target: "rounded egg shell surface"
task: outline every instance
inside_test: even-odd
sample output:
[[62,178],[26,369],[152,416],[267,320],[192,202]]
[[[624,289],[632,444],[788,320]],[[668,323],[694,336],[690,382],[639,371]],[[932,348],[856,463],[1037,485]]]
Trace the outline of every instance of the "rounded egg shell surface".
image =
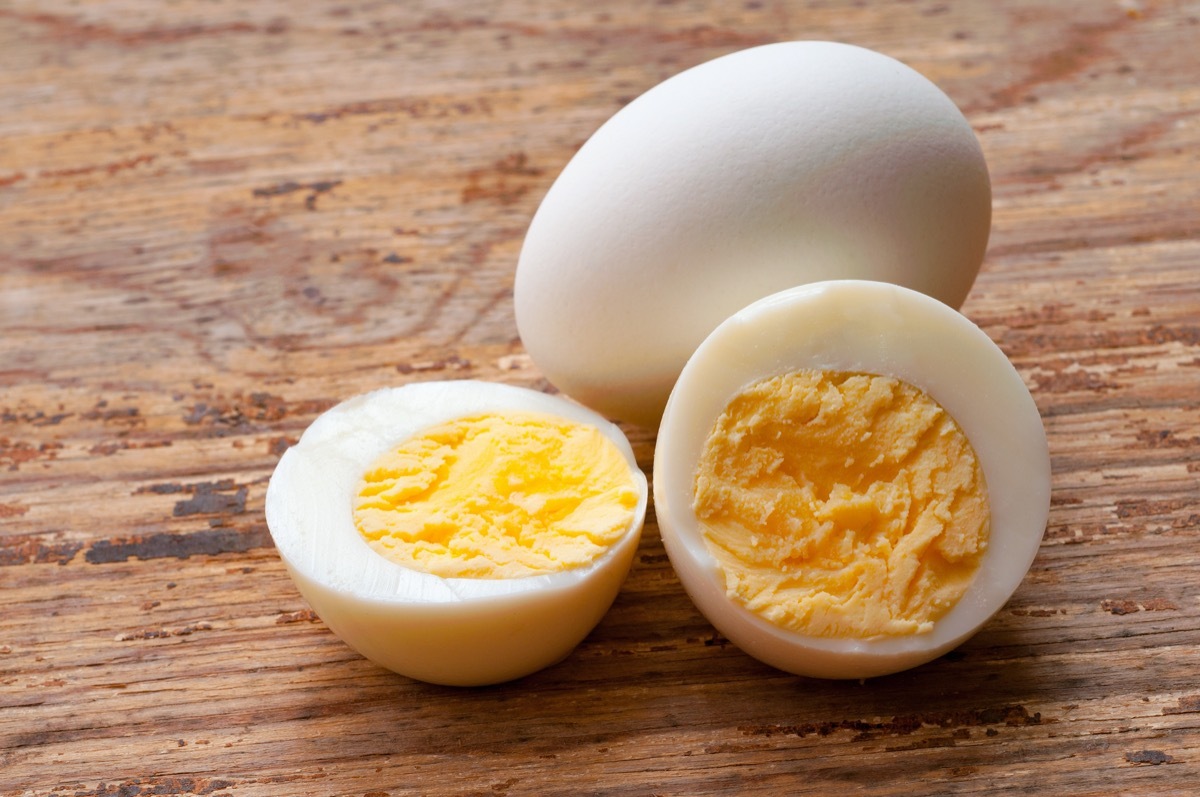
[[824,279],[872,279],[903,285],[958,308],[971,288],[986,249],[991,219],[991,192],[986,163],[973,130],[952,101],[924,76],[888,56],[847,44],[809,41],[772,44],[736,52],[682,72],[650,90],[617,113],[590,138],[560,174],[535,215],[522,248],[515,280],[515,315],[522,341],[535,363],[560,390],[609,417],[654,427],[685,361],[713,328],[747,304],[783,289]]

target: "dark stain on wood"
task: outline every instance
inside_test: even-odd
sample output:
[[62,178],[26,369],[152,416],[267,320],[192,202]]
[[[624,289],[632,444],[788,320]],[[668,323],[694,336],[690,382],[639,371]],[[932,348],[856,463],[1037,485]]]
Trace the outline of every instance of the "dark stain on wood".
[[73,784],[61,785],[55,790],[48,793],[46,797],[149,797],[153,795],[212,795],[239,785],[234,781],[218,778],[164,777],[162,778],[138,778],[109,783],[103,780],[93,788],[87,788],[82,784]]
[[486,116],[492,113],[491,102],[485,97],[475,97],[461,100],[418,97],[414,98],[394,98],[348,103],[325,110],[296,114],[291,117],[295,120],[319,124],[348,117],[395,114],[412,119],[440,119],[457,118],[481,115]]
[[12,535],[0,536],[0,566],[9,566],[29,564],[44,564],[49,563],[63,565],[70,563],[78,552],[83,547],[83,543],[70,540],[47,540],[45,534],[18,534]]
[[240,393],[228,398],[221,396],[208,400],[195,402],[183,417],[183,423],[199,430],[205,436],[221,437],[230,435],[269,430],[272,424],[292,415],[307,416],[318,414],[332,406],[336,402],[323,400],[308,400],[289,404],[283,397],[262,391],[257,391],[246,394]]
[[173,510],[173,516],[178,517],[201,514],[241,514],[245,512],[247,490],[246,486],[237,486],[227,479],[220,482],[209,482],[192,485],[192,498],[183,500],[176,503]]
[[207,622],[201,622],[170,629],[165,628],[143,629],[137,631],[124,633],[117,635],[116,640],[121,642],[130,641],[160,639],[175,637],[186,637],[198,632],[212,630],[212,624]]
[[316,210],[316,203],[319,196],[331,191],[336,187],[342,184],[342,180],[328,180],[305,183],[290,181],[264,188],[257,188],[253,190],[253,196],[260,198],[267,198],[289,194],[299,191],[305,191],[304,205],[309,210]]
[[1158,500],[1134,499],[1126,499],[1118,500],[1115,504],[1116,516],[1121,519],[1140,518],[1150,518],[1168,516],[1184,519],[1188,517],[1186,510],[1200,506],[1200,495],[1188,498],[1178,498]]
[[1179,698],[1175,706],[1164,708],[1162,713],[1165,715],[1174,714],[1200,713],[1200,694],[1195,695],[1190,695]]
[[224,528],[203,530],[186,533],[164,532],[98,541],[92,544],[84,556],[90,564],[106,564],[126,561],[131,558],[142,560],[169,558],[185,559],[198,555],[212,556],[233,553],[240,553],[256,549],[273,547],[273,542],[265,525],[256,525],[247,530],[241,530]]
[[105,423],[115,423],[121,425],[137,425],[143,420],[139,418],[140,410],[135,406],[118,407],[114,408],[108,407],[108,400],[101,400],[90,410],[80,415],[83,420],[98,421]]
[[1179,606],[1173,602],[1162,598],[1152,598],[1140,602],[1126,599],[1106,599],[1100,602],[1100,609],[1111,614],[1119,616],[1136,613],[1140,611],[1152,612],[1157,611],[1179,611]]
[[56,426],[64,420],[72,416],[73,413],[61,412],[48,415],[42,410],[19,413],[10,411],[0,412],[0,423],[15,423],[26,424],[33,427]]
[[1039,725],[1044,722],[1040,712],[1031,713],[1022,705],[1010,705],[996,708],[951,712],[917,714],[898,716],[886,721],[845,720],[830,722],[789,725],[746,726],[739,729],[744,735],[759,736],[789,735],[803,737],[814,735],[827,736],[840,731],[850,731],[855,733],[857,739],[864,740],[881,736],[896,736],[909,735],[923,728],[932,727],[944,729],[995,726],[1017,727]]
[[110,177],[120,172],[151,164],[157,160],[158,155],[145,154],[122,160],[100,164],[90,164],[85,166],[43,171],[38,174],[39,178],[54,178],[75,177],[96,174],[98,173]]
[[1080,391],[1112,391],[1120,387],[1119,383],[1103,377],[1099,374],[1081,369],[1073,371],[1058,371],[1049,373],[1035,372],[1030,375],[1036,385],[1037,390],[1041,393],[1064,393]]
[[0,467],[6,467],[10,471],[17,471],[23,465],[40,460],[52,460],[56,458],[59,450],[63,447],[61,443],[51,442],[36,444],[25,441],[14,441],[8,438],[0,438]]
[[1142,430],[1137,433],[1136,440],[1149,448],[1200,448],[1200,436],[1181,436],[1174,429],[1157,429],[1155,430]]
[[174,517],[185,517],[193,515],[232,515],[244,513],[247,495],[247,486],[237,484],[231,479],[223,479],[215,481],[185,484],[173,482],[159,483],[139,487],[133,494],[156,494],[160,495],[184,493],[189,493],[192,497],[176,502],[172,513]]
[[110,456],[120,451],[169,447],[173,445],[173,441],[168,439],[136,441],[125,439],[100,442],[88,449],[89,454],[100,456]]
[[1127,752],[1124,759],[1131,764],[1137,764],[1158,765],[1175,763],[1174,757],[1160,750],[1147,749],[1133,752]]

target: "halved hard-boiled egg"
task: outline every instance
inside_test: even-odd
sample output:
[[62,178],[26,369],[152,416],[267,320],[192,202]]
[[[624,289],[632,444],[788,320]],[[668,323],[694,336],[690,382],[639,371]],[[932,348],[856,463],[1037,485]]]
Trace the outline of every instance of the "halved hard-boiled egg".
[[563,398],[508,385],[465,380],[411,384],[369,393],[343,402],[319,416],[279,461],[266,493],[266,519],[278,550],[299,591],[329,628],[363,656],[391,670],[423,681],[451,685],[482,685],[521,677],[564,659],[593,628],[613,602],[637,549],[648,497],[647,483],[622,432],[597,414]]
[[934,659],[972,636],[1011,597],[1036,556],[1048,516],[1050,475],[1047,441],[1037,408],[1017,371],[984,332],[949,306],[915,291],[880,282],[841,280],[799,286],[754,302],[719,325],[689,358],[668,400],[656,444],[653,485],[656,516],[670,560],[692,600],[717,629],[749,655],[795,674],[833,678],[862,678],[892,673]]

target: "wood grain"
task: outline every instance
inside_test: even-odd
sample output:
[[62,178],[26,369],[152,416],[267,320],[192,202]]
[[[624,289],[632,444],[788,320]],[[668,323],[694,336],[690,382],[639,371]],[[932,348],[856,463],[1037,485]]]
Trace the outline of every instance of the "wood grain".
[[[0,0],[0,639],[0,791],[2,795],[591,794],[1200,794],[1200,553],[1200,4],[1182,1],[937,3],[663,2],[632,9],[572,3],[199,2]],[[650,521],[631,576],[602,625],[562,664],[510,685],[461,691],[415,683],[372,666],[340,643],[302,602],[271,546],[262,513],[265,484],[278,457],[320,411],[359,391],[417,380],[474,377],[548,388],[517,339],[511,307],[512,272],[526,225],[557,172],[596,126],[636,95],[686,66],[747,46],[794,37],[847,40],[898,56],[939,83],[966,112],[988,155],[995,191],[994,230],[985,267],[964,309],[1009,354],[1032,389],[1050,437],[1054,473],[1052,514],[1040,555],[1013,601],[962,649],[911,672],[859,684],[796,679],[756,663],[714,632],[685,597]],[[640,465],[651,468],[653,434],[630,427]]]

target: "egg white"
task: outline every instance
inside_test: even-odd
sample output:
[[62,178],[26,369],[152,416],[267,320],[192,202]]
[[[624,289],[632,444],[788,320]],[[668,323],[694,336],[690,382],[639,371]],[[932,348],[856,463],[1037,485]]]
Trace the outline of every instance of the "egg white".
[[[1007,602],[1026,574],[1038,550],[1048,516],[1050,492],[1049,450],[1038,410],[1023,380],[1001,350],[967,318],[934,298],[894,285],[867,281],[837,280],[810,284],[765,297],[732,316],[710,334],[685,365],[666,406],[656,445],[653,486],[656,517],[669,558],[694,603],[716,628],[748,654],[789,673],[828,678],[864,678],[896,672],[932,660],[969,638]],[[692,506],[695,473],[708,434],[731,398],[749,383],[803,368],[873,373],[899,378],[925,391],[953,416],[974,447],[986,480],[991,511],[991,536],[974,581],[956,605],[925,634],[867,639],[810,637],[776,626],[727,598],[722,573],[706,545]]]
[[[384,667],[419,680],[448,685],[476,685],[501,682],[526,675],[563,659],[597,624],[614,599],[636,553],[648,497],[647,482],[622,431],[592,411],[563,398],[509,385],[462,380],[412,384],[373,392],[344,401],[318,417],[279,461],[266,491],[266,519],[276,546],[299,591],[330,629],[361,654]],[[511,579],[445,578],[404,567],[372,550],[353,524],[353,499],[362,475],[380,455],[428,427],[473,414],[534,411],[597,427],[624,455],[640,497],[631,526],[617,543],[588,566],[555,573]]]

